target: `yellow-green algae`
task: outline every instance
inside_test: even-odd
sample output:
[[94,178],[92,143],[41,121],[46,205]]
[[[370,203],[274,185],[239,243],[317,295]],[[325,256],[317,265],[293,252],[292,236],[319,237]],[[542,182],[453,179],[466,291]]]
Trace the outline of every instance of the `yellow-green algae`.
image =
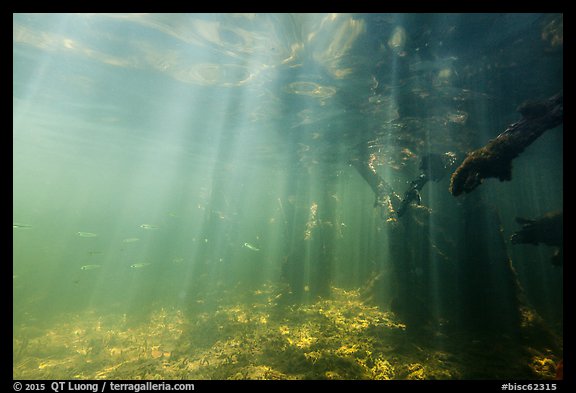
[[[358,291],[333,288],[331,297],[303,305],[283,306],[277,304],[278,293],[271,285],[250,294],[250,299],[231,298],[219,300],[209,306],[198,302],[203,307],[185,312],[176,308],[159,307],[149,313],[148,319],[133,321],[129,315],[99,314],[95,311],[63,316],[58,323],[41,331],[26,325],[14,326],[13,379],[383,379],[453,379],[494,375],[495,370],[506,373],[502,366],[515,359],[513,351],[506,351],[509,357],[502,360],[500,352],[486,353],[484,343],[477,343],[478,351],[465,339],[453,337],[448,340],[451,344],[441,348],[431,340],[407,335],[406,328],[394,315],[362,301]],[[524,368],[533,372],[526,377],[545,379],[552,378],[555,362],[533,349],[532,363]]]

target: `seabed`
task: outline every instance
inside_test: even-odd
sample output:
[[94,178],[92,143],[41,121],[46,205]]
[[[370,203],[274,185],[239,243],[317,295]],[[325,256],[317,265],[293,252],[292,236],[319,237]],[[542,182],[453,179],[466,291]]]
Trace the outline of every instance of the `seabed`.
[[269,286],[251,293],[251,304],[237,298],[235,302],[221,300],[209,307],[211,311],[201,311],[206,305],[199,301],[195,310],[186,312],[175,308],[159,307],[144,320],[132,321],[126,314],[100,315],[94,311],[63,316],[60,322],[42,331],[23,325],[15,326],[13,379],[126,379],[130,380],[185,379],[191,380],[224,379],[286,380],[295,379],[396,379],[419,380],[429,379],[510,378],[553,379],[557,360],[552,355],[526,347],[521,357],[513,347],[460,337],[450,337],[438,332],[431,338],[410,334],[391,312],[385,312],[362,302],[359,291],[333,288],[331,299],[295,306],[281,306],[277,304],[278,292]]

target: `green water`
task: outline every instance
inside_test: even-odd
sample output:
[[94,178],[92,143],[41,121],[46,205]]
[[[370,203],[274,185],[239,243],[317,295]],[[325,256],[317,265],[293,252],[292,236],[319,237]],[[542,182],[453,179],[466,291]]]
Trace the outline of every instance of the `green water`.
[[551,379],[562,356],[563,271],[550,262],[553,246],[510,243],[510,236],[521,228],[515,217],[535,218],[563,208],[563,126],[548,130],[514,160],[511,181],[486,180],[474,192],[454,198],[448,191],[452,169],[421,188],[421,205],[411,204],[401,218],[386,204],[375,205],[375,194],[355,165],[360,161],[385,181],[395,204],[420,174],[419,163],[428,154],[454,153],[458,166],[468,152],[482,147],[522,117],[515,109],[526,100],[543,100],[563,90],[563,17],[553,14],[13,14],[13,379]]

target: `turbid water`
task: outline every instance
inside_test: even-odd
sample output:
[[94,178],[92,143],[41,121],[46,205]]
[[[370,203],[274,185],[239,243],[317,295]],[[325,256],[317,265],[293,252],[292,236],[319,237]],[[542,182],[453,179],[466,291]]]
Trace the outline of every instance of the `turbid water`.
[[[563,283],[561,223],[541,219],[563,208],[563,125],[547,129],[512,161],[511,179],[471,178],[476,188],[456,197],[448,191],[452,174],[470,152],[480,149],[526,115],[536,121],[546,114],[537,103],[522,114],[516,108],[527,101],[538,103],[563,91],[563,16],[559,14],[13,14],[13,379],[553,379],[563,354]],[[546,244],[538,240],[542,233],[555,234]]]

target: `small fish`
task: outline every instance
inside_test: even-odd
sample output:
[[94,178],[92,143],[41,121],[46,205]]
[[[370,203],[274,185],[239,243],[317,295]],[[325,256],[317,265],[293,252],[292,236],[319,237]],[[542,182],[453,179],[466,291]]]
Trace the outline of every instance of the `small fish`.
[[20,229],[31,228],[32,226],[30,225],[17,223],[13,223],[13,229]]
[[89,238],[93,237],[97,237],[98,235],[94,233],[84,232],[77,232],[77,235],[81,237]]
[[150,263],[136,263],[129,266],[132,268],[136,268],[134,269],[142,268],[146,267],[150,265]]
[[158,229],[159,227],[154,225],[148,224],[143,224],[139,226],[143,229]]
[[131,243],[136,242],[141,240],[138,238],[127,238],[122,240],[123,243]]
[[101,265],[92,264],[90,265],[85,265],[80,268],[82,270],[90,270],[97,269],[101,267]]
[[251,244],[246,242],[243,246],[253,251],[260,251],[260,249],[256,247]]
[[88,254],[91,256],[101,254],[104,252],[100,251],[88,251]]

